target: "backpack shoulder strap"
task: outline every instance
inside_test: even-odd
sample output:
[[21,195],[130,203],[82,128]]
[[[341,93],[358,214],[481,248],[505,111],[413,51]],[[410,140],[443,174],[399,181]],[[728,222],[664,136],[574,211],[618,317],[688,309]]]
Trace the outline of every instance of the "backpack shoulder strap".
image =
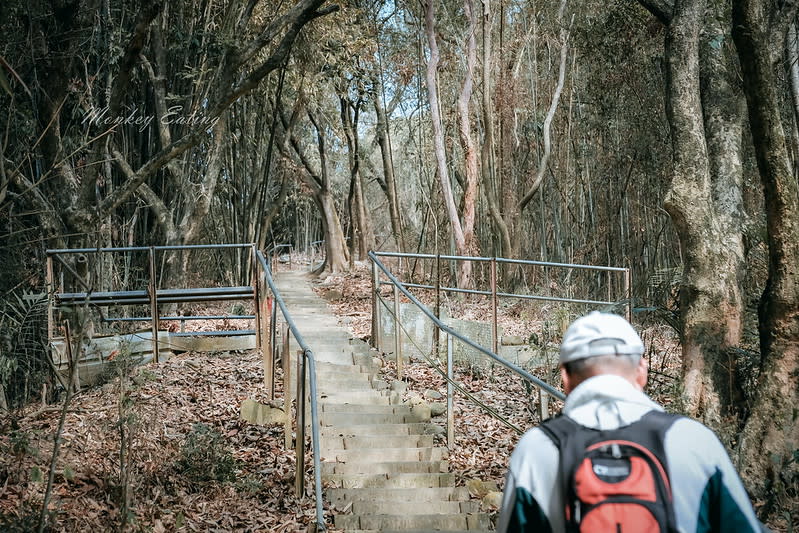
[[673,424],[684,416],[653,409],[645,414],[642,418],[628,427],[634,430],[638,440],[647,447],[656,452],[661,461],[665,463],[665,452],[663,443],[665,434]]
[[564,414],[560,414],[543,422],[539,427],[553,442],[557,448],[561,448],[567,437],[580,427],[579,424]]

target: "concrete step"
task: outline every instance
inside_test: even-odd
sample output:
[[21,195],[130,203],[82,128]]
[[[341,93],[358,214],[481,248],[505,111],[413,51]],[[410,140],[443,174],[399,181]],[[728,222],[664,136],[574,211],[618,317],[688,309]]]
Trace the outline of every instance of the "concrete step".
[[338,384],[345,388],[350,384],[357,384],[364,383],[376,389],[388,388],[387,383],[385,387],[379,387],[376,385],[382,381],[372,374],[358,373],[342,373],[344,372],[331,373],[317,372],[317,377],[320,383],[325,384]]
[[385,448],[424,448],[433,446],[433,435],[412,435],[394,435],[343,437],[324,437],[320,438],[322,451],[334,449],[339,450],[366,449],[371,450]]
[[323,462],[321,470],[323,476],[334,474],[384,474],[407,473],[447,473],[449,466],[448,461],[403,461],[401,462],[355,462],[351,463],[335,462]]
[[322,377],[330,376],[343,377],[354,377],[358,378],[367,377],[375,375],[375,371],[371,366],[356,364],[352,361],[352,353],[348,350],[346,354],[346,358],[342,357],[339,362],[322,361],[322,363],[317,365],[318,374]]
[[323,400],[320,404],[321,412],[326,413],[355,413],[378,414],[390,414],[405,415],[413,413],[410,405],[386,405],[376,404],[354,403],[335,403]]
[[318,384],[318,389],[320,393],[333,393],[337,392],[366,391],[377,389],[369,380],[325,380],[320,377]]
[[389,405],[391,398],[387,393],[389,391],[379,391],[372,389],[368,390],[348,391],[336,390],[338,391],[328,391],[320,394],[321,400],[330,403],[367,403],[382,404]]
[[467,487],[441,487],[439,488],[375,488],[365,491],[358,489],[331,488],[326,490],[327,499],[337,508],[343,508],[350,502],[370,502],[374,501],[395,502],[423,502],[446,501],[468,501],[470,497]]
[[323,476],[323,481],[330,486],[340,488],[433,488],[451,486],[454,482],[454,474],[448,473],[398,473],[396,474],[334,474]]
[[423,411],[406,414],[385,414],[363,413],[331,413],[329,412],[320,414],[320,424],[323,426],[338,426],[386,424],[401,424],[429,422],[429,410],[426,416]]
[[321,453],[321,460],[330,462],[355,463],[353,462],[373,463],[402,461],[437,461],[446,459],[448,456],[448,449],[444,447],[437,447],[433,448],[392,448],[370,449],[328,449]]
[[417,514],[422,510],[424,514],[435,514],[480,513],[480,503],[478,500],[458,501],[432,501],[423,503],[417,502],[371,501],[354,501],[350,509],[351,513],[355,515],[374,514],[412,515]]
[[341,363],[341,364],[326,362],[321,362],[317,364],[317,370],[320,374],[329,373],[327,372],[334,373],[363,374],[367,375],[372,374],[370,368],[359,365]]
[[327,427],[323,427],[320,434],[324,438],[325,436],[356,437],[387,435],[433,435],[441,431],[435,431],[436,425],[427,423],[410,423],[408,424],[394,424],[356,425]]
[[405,530],[410,529],[423,529],[439,531],[465,531],[477,529],[491,529],[491,524],[488,515],[481,513],[477,514],[450,514],[402,515],[384,514],[376,515],[336,515],[334,521],[335,527],[347,530],[355,529],[378,530],[383,531],[389,529]]
[[[310,291],[306,277],[296,272],[285,272],[278,275],[279,285],[300,330],[314,351],[319,388],[322,441],[322,479],[328,487],[326,495],[336,509],[345,511],[334,518],[335,527],[349,532],[372,533],[450,531],[490,531],[492,527],[487,515],[480,513],[480,501],[470,499],[467,488],[454,488],[455,476],[449,472],[448,449],[433,446],[442,428],[430,422],[430,408],[412,408],[402,403],[401,394],[389,392],[389,384],[379,378],[380,361],[375,360],[378,353],[365,342],[350,335],[337,319],[333,318],[326,303]],[[296,364],[296,341],[292,340],[287,356]]]

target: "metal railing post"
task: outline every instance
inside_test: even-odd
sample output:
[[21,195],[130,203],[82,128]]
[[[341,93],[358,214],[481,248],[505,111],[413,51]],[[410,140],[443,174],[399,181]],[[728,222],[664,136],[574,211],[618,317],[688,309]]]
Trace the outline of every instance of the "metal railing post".
[[382,342],[381,323],[380,281],[378,265],[373,262],[372,267],[372,335],[371,337],[372,345],[376,350],[381,351]]
[[263,358],[264,353],[262,344],[261,307],[261,296],[259,288],[259,280],[257,264],[256,249],[254,244],[252,248],[251,273],[251,279],[253,290],[253,298],[255,317],[256,347],[261,353]]
[[632,283],[631,276],[631,272],[630,268],[625,268],[624,273],[624,280],[625,288],[624,286],[625,297],[627,301],[627,310],[626,317],[628,321],[632,321],[632,306],[631,287]]
[[397,285],[394,285],[394,314],[395,352],[396,357],[397,379],[402,381],[403,368],[402,347],[402,343],[400,323],[400,308],[399,289]]
[[267,384],[270,388],[270,396],[273,401],[275,397],[275,370],[277,345],[277,307],[276,302],[272,301],[271,303],[270,322],[270,358],[268,371],[269,375]]
[[159,363],[159,348],[158,339],[159,317],[157,298],[157,287],[154,252],[154,246],[149,246],[149,281],[148,288],[151,312],[151,316],[153,357],[153,361]]
[[498,337],[498,308],[497,285],[497,268],[496,257],[493,257],[490,264],[490,278],[492,307],[492,350],[494,353],[498,353],[499,340]]
[[47,316],[47,338],[48,342],[47,349],[51,349],[54,335],[54,320],[53,303],[55,291],[54,282],[53,259],[49,253],[46,260],[46,289],[48,301]]
[[454,423],[453,400],[453,343],[451,334],[447,334],[447,374],[448,378],[447,383],[447,445],[451,448],[454,444]]
[[306,392],[305,388],[306,368],[305,355],[302,349],[297,351],[297,381],[296,396],[297,410],[296,423],[297,425],[295,443],[296,466],[295,481],[295,491],[298,498],[303,497],[305,486],[305,413],[305,407]]
[[541,421],[547,420],[550,416],[549,407],[549,394],[545,391],[540,388],[538,389],[539,393],[540,415]]
[[283,337],[283,348],[281,354],[281,361],[284,373],[283,379],[284,387],[284,406],[285,412],[284,439],[285,449],[290,451],[292,442],[292,428],[293,430],[291,411],[292,406],[291,401],[292,396],[291,389],[291,369],[289,347],[289,327],[287,322],[283,327],[282,331]]
[[[436,254],[436,275],[435,298],[435,315],[436,319],[441,319],[441,261],[440,254]],[[437,361],[440,356],[440,332],[439,328],[434,328],[434,352],[436,356]]]

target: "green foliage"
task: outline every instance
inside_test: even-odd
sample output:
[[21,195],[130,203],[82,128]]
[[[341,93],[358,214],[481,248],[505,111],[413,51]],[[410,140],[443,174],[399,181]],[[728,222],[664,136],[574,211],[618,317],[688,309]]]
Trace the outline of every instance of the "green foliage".
[[30,476],[31,481],[35,483],[40,483],[44,481],[44,477],[40,467],[38,465],[34,465],[31,469]]
[[[38,530],[41,511],[41,502],[25,500],[21,505],[19,509],[15,512],[10,511],[5,513],[0,513],[0,531],[7,533],[27,533]],[[54,521],[54,511],[48,511],[45,516],[45,522],[51,525]],[[45,531],[51,530],[45,526]]]
[[31,440],[32,435],[30,432],[17,429],[10,432],[9,435],[8,445],[1,448],[0,449],[4,453],[8,453],[18,458],[29,456],[38,458],[40,454],[38,448],[32,445]]
[[196,423],[193,427],[181,449],[180,457],[176,465],[177,470],[189,480],[196,483],[223,482],[230,482],[236,480],[236,462],[225,442],[223,437],[217,430],[201,423]]

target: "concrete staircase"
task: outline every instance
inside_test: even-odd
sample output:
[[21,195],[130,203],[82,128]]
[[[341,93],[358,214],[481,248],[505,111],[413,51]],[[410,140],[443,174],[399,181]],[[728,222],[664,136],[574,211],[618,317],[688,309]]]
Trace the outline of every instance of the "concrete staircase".
[[388,384],[378,378],[375,354],[363,341],[352,338],[327,309],[326,303],[312,292],[307,279],[300,272],[285,272],[277,275],[278,286],[298,327],[316,356],[320,401],[322,480],[327,489],[326,496],[338,513],[334,518],[334,528],[352,532],[429,531],[491,531],[492,527],[488,515],[480,512],[478,500],[470,500],[466,487],[455,487],[455,476],[449,472],[447,447],[434,445],[434,435],[442,430],[431,423],[429,407],[403,405],[399,393],[390,391]]

